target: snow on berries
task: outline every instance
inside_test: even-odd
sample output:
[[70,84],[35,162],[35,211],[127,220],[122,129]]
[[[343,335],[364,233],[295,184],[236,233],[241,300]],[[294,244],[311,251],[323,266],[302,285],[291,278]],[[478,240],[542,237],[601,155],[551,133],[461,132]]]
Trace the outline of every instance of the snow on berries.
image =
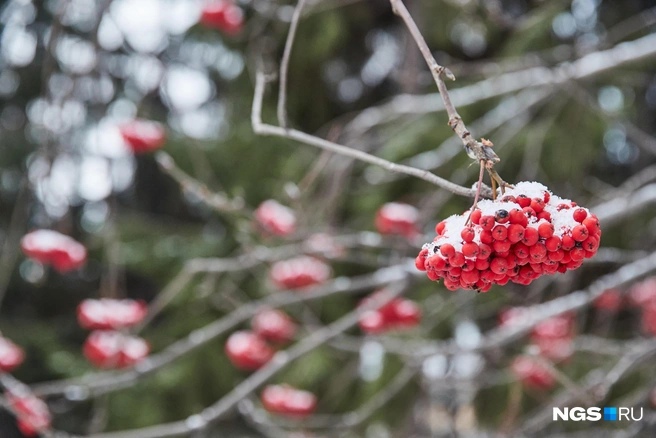
[[16,416],[18,428],[23,435],[27,437],[34,437],[49,430],[51,423],[51,415],[45,402],[31,393],[23,391],[15,393],[8,390],[7,397],[9,405]]
[[85,342],[83,348],[83,354],[94,366],[105,369],[125,368],[130,367],[140,362],[148,356],[150,349],[149,344],[142,338],[121,333],[117,331],[103,330],[98,330],[90,333]]
[[313,257],[305,256],[301,256],[290,259],[276,262],[272,266],[270,272],[270,278],[272,282],[277,288],[293,290],[300,289],[321,284],[327,281],[332,272],[330,266],[320,260]]
[[103,298],[101,299],[87,299],[83,301],[78,305],[77,312],[78,322],[82,328],[92,330],[118,330],[124,328],[131,327],[141,322],[147,314],[147,307],[145,302],[128,299],[119,300]]
[[87,256],[87,250],[82,244],[70,237],[52,230],[43,229],[39,229],[26,234],[21,240],[21,249],[26,256],[45,265],[50,265],[60,273],[64,273],[78,269],[86,264]]
[[436,281],[443,279],[448,290],[469,289],[487,292],[493,284],[504,285],[511,281],[518,284],[527,285],[540,276],[579,268],[585,259],[595,256],[599,246],[601,231],[597,217],[587,209],[579,206],[575,202],[555,196],[542,184],[535,182],[521,182],[494,200],[484,200],[479,202],[473,211],[469,210],[460,215],[454,215],[436,224],[436,236],[432,242],[425,244],[416,259],[416,268],[426,272],[429,279]]
[[254,212],[254,217],[259,227],[264,231],[270,234],[278,236],[287,236],[294,233],[296,229],[296,217],[293,210],[281,204],[274,200],[271,199],[263,201]]
[[15,344],[10,340],[1,336],[0,337],[0,372],[10,372],[23,363],[25,355],[22,348]]
[[403,203],[391,202],[383,205],[377,212],[375,220],[375,226],[379,233],[385,235],[400,235],[408,238],[412,238],[419,234],[417,223],[419,216],[419,212],[415,207]]
[[294,418],[300,418],[305,417],[313,413],[316,407],[317,401],[316,396],[310,392],[298,389],[288,385],[269,385],[262,391],[261,400],[264,407],[269,412]]
[[136,119],[119,126],[119,132],[127,147],[135,154],[143,154],[151,152],[161,148],[166,141],[166,132],[164,127],[161,123],[144,119]]

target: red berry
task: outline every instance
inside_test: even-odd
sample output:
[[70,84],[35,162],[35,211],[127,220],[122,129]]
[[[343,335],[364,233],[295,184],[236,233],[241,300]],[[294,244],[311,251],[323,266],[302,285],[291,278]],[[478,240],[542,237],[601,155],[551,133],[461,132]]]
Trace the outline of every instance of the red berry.
[[527,207],[529,207],[531,203],[531,199],[526,196],[526,195],[521,194],[516,197],[517,198],[517,202],[522,208]]
[[435,255],[428,258],[427,262],[429,266],[436,270],[442,270],[444,269],[446,265],[446,261],[441,257],[437,255]]
[[584,225],[587,229],[590,235],[597,235],[599,234],[601,230],[600,229],[599,222],[596,216],[595,215],[591,215],[589,216],[583,220],[582,225]]
[[572,230],[572,237],[575,241],[580,242],[582,242],[588,238],[589,234],[588,228],[584,225],[576,225]]
[[564,251],[568,251],[572,249],[575,246],[576,242],[571,236],[567,235],[563,235],[561,238],[561,247]]
[[588,252],[596,252],[599,247],[599,239],[593,236],[589,236],[587,239],[582,242],[582,248],[586,250]]
[[425,271],[426,269],[426,262],[428,253],[428,249],[422,249],[418,255],[415,259],[415,266],[418,270]]
[[492,229],[495,225],[495,220],[494,216],[490,215],[485,215],[480,218],[480,225],[483,230],[492,230]]
[[258,224],[265,232],[279,236],[286,236],[294,233],[296,229],[296,218],[293,210],[281,204],[274,200],[266,200],[260,204],[254,212],[254,217]]
[[451,266],[458,267],[462,267],[465,263],[466,262],[465,257],[461,252],[456,252],[453,256],[449,257],[449,263]]
[[560,249],[561,245],[561,239],[556,236],[548,237],[545,241],[545,247],[546,247],[548,251],[556,251]]
[[582,208],[578,208],[574,210],[572,214],[575,221],[582,223],[587,216],[587,211]]
[[486,259],[490,256],[492,252],[492,248],[488,245],[484,243],[479,244],[479,249],[477,258],[480,259]]
[[490,270],[495,274],[505,274],[508,268],[506,259],[497,257],[493,259],[490,263]]
[[0,336],[0,372],[9,373],[23,363],[25,355],[23,349],[8,339]]
[[543,243],[538,243],[531,247],[530,248],[529,253],[531,258],[533,262],[540,262],[544,259],[547,254],[547,250]]
[[480,234],[480,241],[485,244],[491,244],[494,242],[494,238],[492,232],[489,230],[482,230]]
[[569,254],[571,258],[571,260],[576,262],[581,261],[585,258],[585,251],[581,248],[573,248],[570,252]]
[[529,253],[529,247],[526,245],[520,242],[518,242],[513,248],[513,252],[516,257],[521,259],[524,258],[528,258],[530,254]]
[[564,251],[560,250],[555,250],[557,251],[549,252],[547,256],[550,261],[552,261],[557,262],[562,260],[564,256]]
[[522,243],[527,246],[532,246],[537,243],[537,242],[539,238],[539,234],[537,229],[530,227],[525,228],[524,237],[522,240]]
[[506,227],[502,225],[497,225],[491,230],[493,238],[498,241],[505,240],[507,237],[508,231]]
[[488,268],[489,266],[489,260],[487,259],[480,259],[480,258],[476,260],[475,265],[475,269],[481,271],[482,271]]
[[549,192],[547,191],[545,191],[543,198],[544,203],[547,204],[549,203],[551,196]]
[[141,119],[136,119],[120,126],[119,128],[120,133],[125,143],[133,153],[138,154],[149,153],[162,147],[166,141],[166,133],[163,125],[157,122]]
[[479,224],[481,219],[482,213],[480,209],[475,209],[471,214],[470,219],[473,224]]
[[543,211],[537,214],[537,219],[539,220],[543,219],[548,222],[551,222],[551,214],[545,210],[543,210]]
[[545,204],[543,200],[539,198],[535,198],[531,200],[530,207],[532,208],[536,215],[543,211],[544,209]]
[[516,243],[520,241],[524,238],[524,234],[525,228],[522,226],[518,224],[511,224],[508,228],[507,232],[508,238],[508,240],[512,243]]
[[264,407],[268,412],[295,418],[300,418],[308,416],[314,412],[317,403],[315,395],[307,391],[297,389],[287,385],[270,385],[265,387],[261,395],[261,400]]
[[235,367],[246,370],[256,370],[268,362],[272,357],[274,352],[261,336],[249,331],[238,331],[231,334],[227,340],[225,346],[225,352],[232,363]]
[[476,243],[470,242],[463,244],[462,250],[462,254],[466,257],[470,258],[475,257],[477,256],[479,251],[479,247]]
[[276,343],[285,343],[292,340],[296,331],[296,325],[285,312],[275,309],[265,309],[256,314],[251,321],[251,326],[256,334],[269,341]]
[[444,221],[442,221],[438,223],[435,228],[435,231],[438,236],[443,234],[444,230],[445,230],[446,224]]
[[571,208],[570,205],[563,203],[562,203],[557,206],[557,211],[559,211],[566,210]]
[[452,244],[445,243],[440,246],[440,252],[443,256],[448,258],[452,257],[456,253],[455,249]]
[[524,214],[530,222],[534,222],[534,220],[537,216],[537,214],[533,208],[529,207],[525,207],[522,209]]
[[461,237],[465,243],[473,241],[475,236],[475,232],[473,228],[471,227],[465,227],[461,232]]
[[538,233],[541,238],[547,239],[553,236],[554,232],[554,228],[553,224],[549,223],[540,223],[538,227]]
[[528,220],[526,216],[522,210],[516,209],[514,209],[509,212],[510,223],[513,224],[517,224],[523,226],[521,227],[526,227],[528,224]]

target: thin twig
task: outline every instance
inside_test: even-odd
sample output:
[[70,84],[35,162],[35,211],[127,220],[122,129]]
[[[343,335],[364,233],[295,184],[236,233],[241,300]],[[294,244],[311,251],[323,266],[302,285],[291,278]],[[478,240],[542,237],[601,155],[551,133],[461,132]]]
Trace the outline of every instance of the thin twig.
[[280,66],[279,83],[279,90],[277,110],[278,122],[281,127],[286,129],[288,126],[288,122],[286,102],[287,98],[287,84],[289,63],[298,25],[306,0],[299,0],[295,8],[287,37],[283,55]]
[[183,189],[193,194],[206,205],[216,211],[222,213],[229,213],[242,212],[244,209],[244,202],[242,198],[236,198],[230,199],[223,194],[212,191],[204,184],[195,179],[186,173],[177,166],[174,159],[167,153],[160,151],[155,156],[157,163],[163,171],[173,178]]
[[317,147],[321,149],[379,166],[390,171],[417,177],[461,196],[470,197],[475,197],[475,190],[460,186],[427,171],[404,165],[394,163],[359,150],[328,141],[294,129],[287,129],[263,123],[261,119],[262,100],[265,89],[266,77],[262,72],[258,71],[257,75],[251,117],[254,132],[261,135],[268,135],[286,138]]
[[[390,0],[391,5],[395,14],[401,17],[416,43],[426,62],[437,86],[449,119],[448,124],[461,140],[469,156],[478,161],[484,161],[487,165],[491,166],[501,160],[492,148],[474,139],[461,118],[452,102],[442,75],[452,80],[456,79],[449,70],[437,63],[416,24],[404,4],[402,0]],[[504,181],[497,181],[502,185]]]

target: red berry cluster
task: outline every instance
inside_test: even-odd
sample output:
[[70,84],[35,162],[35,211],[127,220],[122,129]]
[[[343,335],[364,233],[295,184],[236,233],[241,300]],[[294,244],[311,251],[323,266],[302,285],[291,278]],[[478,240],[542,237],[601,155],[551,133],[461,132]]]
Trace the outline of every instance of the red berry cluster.
[[149,354],[150,348],[148,343],[142,338],[125,334],[118,331],[138,324],[146,317],[147,309],[145,302],[127,299],[121,300],[103,298],[98,300],[92,299],[85,300],[78,305],[77,312],[78,321],[81,327],[85,329],[93,330],[87,338],[83,347],[83,352],[86,358],[95,366],[102,368],[124,368],[132,366],[142,360]]
[[50,265],[59,272],[64,273],[78,269],[86,263],[87,255],[86,248],[81,244],[70,237],[52,230],[41,229],[33,231],[25,235],[21,240],[21,249],[26,256],[45,265]]
[[21,365],[25,357],[23,349],[8,339],[0,336],[0,372],[8,373],[20,365]]
[[[363,332],[371,334],[378,334],[396,329],[409,328],[413,327],[419,324],[422,315],[421,310],[414,301],[402,298],[393,298],[378,309],[366,311],[360,316],[359,325]],[[367,297],[359,305],[364,306],[380,295],[383,291],[378,291]]]
[[299,289],[324,283],[331,276],[331,268],[325,263],[313,257],[305,256],[302,256],[291,259],[277,262],[272,265],[270,272],[270,279],[275,286],[280,289]]
[[574,351],[573,341],[575,336],[574,316],[571,314],[565,314],[550,318],[536,325],[532,331],[531,338],[533,344],[537,346],[540,354],[554,362],[559,362],[564,361],[570,358]]
[[125,143],[132,152],[136,154],[142,154],[154,151],[162,147],[166,140],[166,132],[164,126],[158,122],[142,119],[136,119],[119,126],[119,131]]
[[[538,356],[521,355],[516,358],[511,365],[511,371],[524,385],[536,389],[549,389],[554,385],[555,381],[552,371],[546,366],[545,362],[558,363],[569,359],[574,352],[573,343],[575,335],[574,314],[567,313],[553,317],[541,322],[534,327],[531,333],[531,343],[538,349]],[[526,311],[522,308],[511,308],[501,313],[501,326],[509,326],[515,324],[519,318],[527,317]]]
[[515,376],[524,386],[540,390],[547,390],[552,388],[555,383],[555,378],[550,368],[546,366],[543,362],[536,357],[528,355],[520,355],[515,358],[511,365],[511,371]]
[[418,210],[414,207],[408,204],[392,202],[384,204],[378,211],[375,218],[375,226],[379,233],[385,235],[400,235],[409,238],[413,238],[419,234],[417,222],[419,215]]
[[51,424],[51,416],[47,406],[42,400],[30,393],[16,393],[8,392],[7,397],[10,406],[17,418],[17,425],[20,431],[24,436],[33,437],[48,430]]
[[99,330],[91,332],[86,340],[83,347],[83,352],[86,358],[95,366],[108,369],[119,368],[126,368],[132,366],[141,361],[149,354],[150,348],[148,343],[143,339],[139,337],[127,335],[117,331],[105,331]]
[[293,210],[281,204],[274,200],[266,200],[260,204],[254,212],[255,219],[259,227],[266,233],[278,236],[287,236],[295,232],[296,228],[296,217]]
[[141,322],[144,318],[147,312],[146,302],[127,299],[120,300],[103,298],[98,300],[94,299],[87,299],[83,301],[78,305],[77,312],[78,322],[82,328],[90,330],[117,330],[133,326]]
[[317,403],[316,396],[310,392],[298,389],[288,385],[269,385],[261,392],[261,400],[264,407],[267,411],[278,414],[291,417],[298,418],[306,417],[314,412]]
[[200,23],[207,27],[217,29],[229,35],[236,35],[242,30],[244,19],[243,11],[231,1],[225,0],[215,0],[209,2],[203,7],[200,19]]
[[520,182],[497,201],[487,200],[481,201],[473,211],[452,216],[437,224],[434,242],[425,244],[416,259],[416,268],[426,272],[429,279],[436,281],[443,279],[446,287],[450,290],[461,288],[486,292],[495,284],[504,285],[510,281],[526,286],[540,276],[575,269],[581,265],[584,259],[594,256],[599,246],[601,231],[597,217],[574,202],[554,196],[544,185],[533,182]]
[[608,289],[595,299],[592,304],[596,309],[601,311],[614,313],[620,310],[623,304],[623,296],[622,292],[618,289]]
[[252,331],[237,331],[230,335],[225,345],[225,351],[229,359],[235,367],[250,371],[258,369],[265,364],[273,357],[275,349],[267,343],[282,344],[292,340],[296,331],[296,325],[287,314],[279,310],[271,309],[264,309],[256,314],[251,321]]
[[641,317],[641,326],[644,333],[652,336],[656,336],[656,277],[650,277],[632,286],[629,292],[629,297],[631,304],[639,309]]

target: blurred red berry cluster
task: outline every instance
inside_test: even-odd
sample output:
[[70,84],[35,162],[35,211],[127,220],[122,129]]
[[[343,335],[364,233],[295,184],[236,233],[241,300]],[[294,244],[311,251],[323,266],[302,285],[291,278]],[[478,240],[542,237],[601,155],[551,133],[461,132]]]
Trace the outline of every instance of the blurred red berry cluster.
[[[394,298],[383,304],[379,309],[366,311],[360,316],[359,325],[363,332],[373,334],[377,334],[396,329],[410,328],[419,324],[422,314],[418,304],[411,300],[402,298]],[[361,301],[360,306],[366,305],[370,303],[375,299],[380,299],[381,295],[384,291],[379,291],[372,294]]]
[[141,361],[149,354],[150,346],[144,339],[118,331],[137,325],[145,318],[147,311],[145,302],[126,299],[120,300],[104,298],[99,300],[88,299],[79,304],[77,311],[78,322],[83,329],[93,330],[87,338],[83,347],[83,352],[86,358],[95,366],[102,368],[125,368],[133,365]]

